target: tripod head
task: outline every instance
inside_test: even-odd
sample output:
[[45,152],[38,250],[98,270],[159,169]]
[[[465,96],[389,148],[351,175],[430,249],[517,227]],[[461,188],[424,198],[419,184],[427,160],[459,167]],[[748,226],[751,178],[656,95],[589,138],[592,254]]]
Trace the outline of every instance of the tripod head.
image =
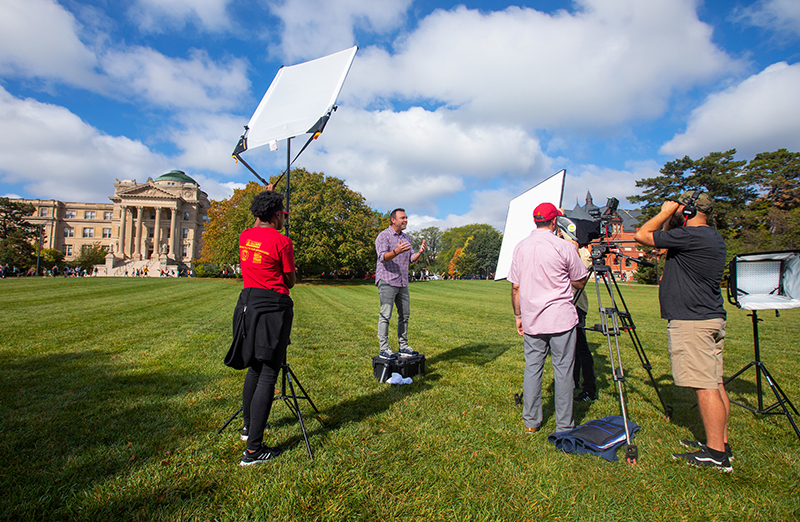
[[635,244],[635,241],[609,241],[605,239],[590,244],[591,248],[592,266],[607,266],[606,260],[607,254],[612,254],[618,257],[630,260],[643,266],[648,267],[654,267],[654,264],[639,258],[632,257],[622,253],[620,245],[627,243]]

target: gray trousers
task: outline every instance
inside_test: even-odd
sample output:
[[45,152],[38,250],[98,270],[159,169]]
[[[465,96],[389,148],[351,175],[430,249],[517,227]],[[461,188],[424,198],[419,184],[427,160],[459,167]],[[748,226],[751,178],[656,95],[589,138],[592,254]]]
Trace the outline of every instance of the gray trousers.
[[378,285],[380,300],[380,311],[378,323],[378,338],[381,350],[389,349],[388,333],[389,329],[389,324],[392,314],[393,307],[396,306],[398,315],[398,325],[397,329],[399,348],[408,348],[407,331],[408,333],[408,321],[410,313],[410,299],[408,287],[395,287],[388,284],[382,280],[378,280]]
[[566,332],[555,334],[525,335],[524,340],[526,367],[525,368],[523,386],[523,419],[525,426],[536,429],[540,427],[543,419],[542,404],[542,378],[545,360],[549,349],[554,372],[554,394],[556,425],[556,432],[571,430],[575,425],[572,417],[574,380],[573,375],[576,335],[576,329],[574,328]]

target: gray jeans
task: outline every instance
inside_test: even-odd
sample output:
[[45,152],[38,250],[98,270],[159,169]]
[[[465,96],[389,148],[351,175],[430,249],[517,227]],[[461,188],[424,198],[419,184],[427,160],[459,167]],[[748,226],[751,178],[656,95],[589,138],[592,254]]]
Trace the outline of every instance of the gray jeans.
[[543,420],[542,403],[542,377],[545,360],[549,350],[554,372],[554,395],[556,426],[556,432],[565,431],[573,428],[574,424],[572,416],[574,383],[573,374],[576,339],[576,328],[558,334],[524,335],[524,343],[526,364],[524,373],[523,390],[523,419],[525,426],[536,429],[541,425]]
[[392,314],[393,306],[397,306],[398,320],[398,342],[400,348],[408,348],[407,332],[408,330],[408,321],[410,313],[410,299],[408,287],[395,287],[388,284],[382,280],[379,280],[377,285],[379,290],[380,302],[380,311],[378,323],[378,338],[381,350],[389,349],[388,334],[389,328],[389,324]]

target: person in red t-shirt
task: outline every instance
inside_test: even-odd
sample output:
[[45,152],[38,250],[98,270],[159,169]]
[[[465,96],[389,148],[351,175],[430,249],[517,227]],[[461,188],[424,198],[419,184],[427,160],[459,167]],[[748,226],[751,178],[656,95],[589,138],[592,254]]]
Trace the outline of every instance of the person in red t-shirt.
[[234,317],[236,325],[237,313],[242,315],[250,345],[244,352],[245,363],[248,369],[243,388],[243,408],[244,426],[241,439],[248,441],[240,465],[245,466],[264,462],[280,455],[280,448],[263,446],[263,433],[266,426],[274,396],[274,389],[281,366],[285,360],[293,316],[293,304],[288,291],[294,286],[296,279],[293,242],[281,233],[287,214],[284,210],[282,194],[267,189],[254,197],[250,210],[256,219],[254,226],[241,234],[239,242],[240,262],[244,285]]

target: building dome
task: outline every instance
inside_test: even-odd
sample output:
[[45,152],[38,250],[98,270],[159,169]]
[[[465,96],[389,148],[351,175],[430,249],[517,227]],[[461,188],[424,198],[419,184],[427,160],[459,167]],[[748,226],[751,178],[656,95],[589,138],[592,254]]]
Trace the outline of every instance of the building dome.
[[160,176],[157,179],[153,180],[157,182],[162,181],[175,181],[185,183],[190,183],[197,184],[197,182],[182,171],[178,170],[173,170],[169,172]]

